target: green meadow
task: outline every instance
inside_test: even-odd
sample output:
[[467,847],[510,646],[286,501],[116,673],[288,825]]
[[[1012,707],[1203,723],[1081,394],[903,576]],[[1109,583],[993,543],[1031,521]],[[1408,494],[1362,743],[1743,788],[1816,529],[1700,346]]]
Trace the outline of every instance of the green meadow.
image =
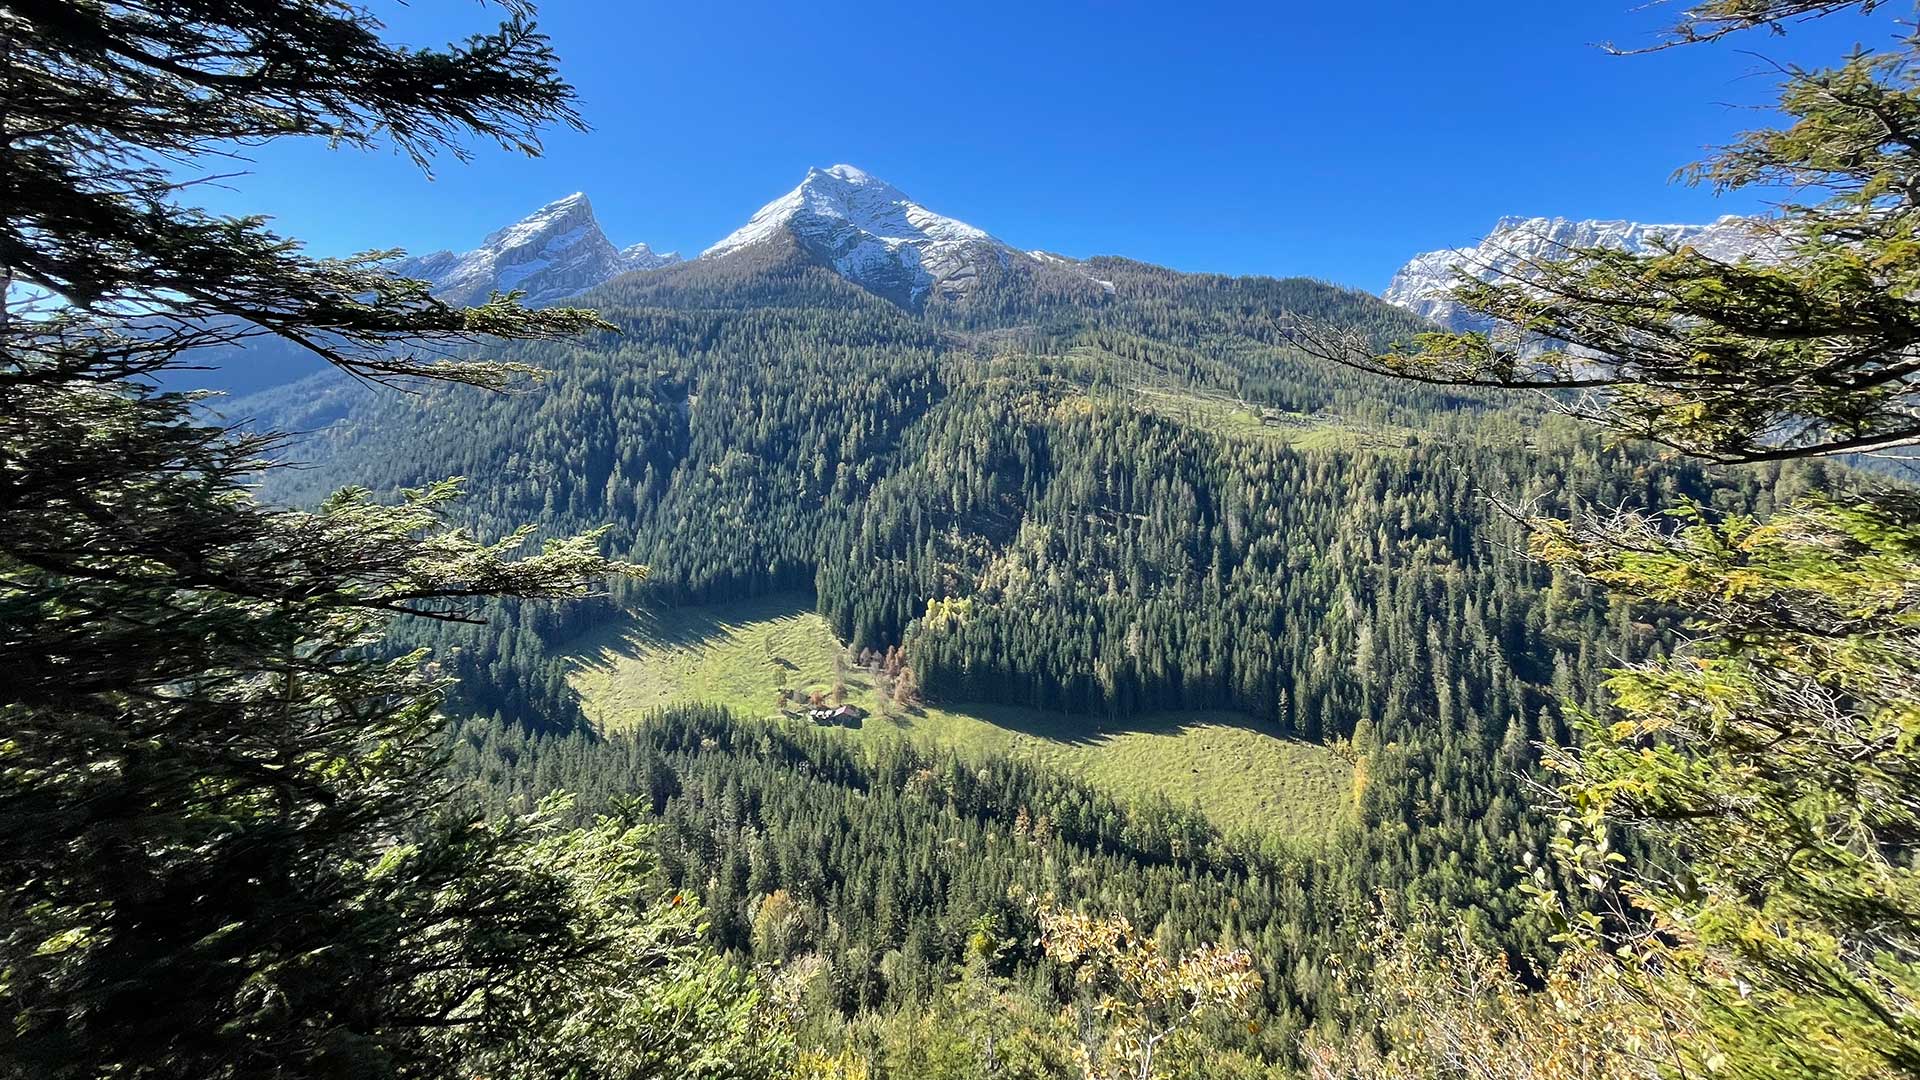
[[1183,805],[1194,804],[1224,830],[1266,832],[1309,843],[1325,840],[1351,811],[1355,782],[1353,764],[1330,748],[1276,737],[1238,714],[1218,712],[1159,713],[1116,721],[999,705],[941,702],[904,709],[891,703],[802,596],[784,595],[699,607],[641,611],[585,634],[566,647],[575,664],[571,680],[591,721],[610,734],[631,727],[659,707],[688,703],[721,704],[744,716],[781,717],[781,691],[829,693],[838,678],[848,700],[870,713],[861,726],[833,728],[854,739],[914,738],[976,754],[1001,753],[1071,772],[1122,796],[1163,795]]

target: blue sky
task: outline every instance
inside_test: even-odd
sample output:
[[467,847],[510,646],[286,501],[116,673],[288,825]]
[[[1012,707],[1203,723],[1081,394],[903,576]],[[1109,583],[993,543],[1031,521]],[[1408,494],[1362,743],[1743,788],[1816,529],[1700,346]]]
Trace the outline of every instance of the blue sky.
[[[1641,44],[1675,12],[1634,0],[1393,0],[1190,5],[1115,3],[792,4],[546,0],[539,14],[581,96],[590,133],[554,132],[541,160],[484,149],[472,164],[443,161],[430,181],[401,158],[282,143],[252,151],[252,172],[201,199],[221,212],[266,212],[320,255],[390,246],[461,249],[550,199],[584,189],[616,245],[640,241],[694,255],[799,181],[808,166],[849,162],[893,183],[930,208],[982,227],[1014,244],[1075,255],[1119,254],[1187,270],[1318,277],[1377,291],[1411,253],[1475,240],[1507,213],[1688,222],[1756,208],[1759,196],[1716,197],[1670,182],[1671,173],[1712,144],[1765,121],[1775,62],[1829,63],[1857,41],[1880,44],[1892,20],[1836,20],[1646,56],[1611,58],[1596,43]],[[464,35],[498,12],[466,0],[416,0],[407,7],[369,0],[400,40],[424,44]]]

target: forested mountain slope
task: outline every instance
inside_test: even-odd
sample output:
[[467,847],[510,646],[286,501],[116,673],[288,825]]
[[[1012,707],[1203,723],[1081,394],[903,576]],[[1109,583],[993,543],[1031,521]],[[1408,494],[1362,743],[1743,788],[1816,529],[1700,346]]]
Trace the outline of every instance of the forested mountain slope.
[[[1037,947],[1032,902],[1045,895],[1094,902],[1164,934],[1169,948],[1225,938],[1255,950],[1267,985],[1253,1023],[1213,1032],[1222,1047],[1283,1061],[1310,1020],[1348,1014],[1327,959],[1344,951],[1348,916],[1365,905],[1351,887],[1354,860],[1312,858],[1230,842],[1189,811],[1169,804],[1122,802],[1089,785],[997,758],[982,762],[897,740],[863,751],[825,732],[779,728],[715,709],[686,708],[664,711],[631,736],[606,743],[582,736],[535,736],[484,721],[463,726],[455,741],[455,765],[488,800],[504,805],[560,790],[577,793],[581,812],[628,803],[663,826],[652,838],[672,885],[697,892],[713,917],[714,940],[774,972],[780,991],[803,1004],[811,1043],[835,1044],[840,1016],[909,1018],[931,1005],[967,962],[985,960],[978,975],[1044,999],[1071,988],[1071,973],[1046,961]],[[945,1021],[954,1029],[1007,1022],[1002,1000]],[[901,1062],[899,1076],[980,1076],[954,1063],[935,1073]]]
[[[1150,710],[1226,708],[1277,734],[1339,744],[1354,762],[1354,824],[1311,874],[1326,896],[1288,893],[1283,909],[1250,908],[1245,933],[1260,935],[1276,1047],[1330,1008],[1327,935],[1349,933],[1330,896],[1361,911],[1378,894],[1457,909],[1526,956],[1548,947],[1518,894],[1518,866],[1544,853],[1549,830],[1522,794],[1540,742],[1568,738],[1558,698],[1593,701],[1601,669],[1672,642],[1657,612],[1636,622],[1524,557],[1521,531],[1493,501],[1651,506],[1690,499],[1757,512],[1824,480],[1817,466],[1717,472],[1602,443],[1529,401],[1386,382],[1291,351],[1284,328],[1302,313],[1398,340],[1424,325],[1373,297],[1313,282],[1186,275],[1119,259],[991,265],[962,297],[908,309],[847,281],[800,246],[775,239],[716,257],[620,278],[583,297],[619,330],[577,343],[523,345],[504,354],[547,370],[541,384],[508,396],[436,387],[419,396],[335,391],[345,415],[296,446],[320,466],[270,475],[272,496],[302,502],[345,482],[385,491],[465,475],[470,519],[484,533],[527,519],[559,532],[610,524],[608,550],[652,567],[651,580],[594,605],[503,604],[486,627],[415,630],[460,681],[451,709],[574,740],[529,742],[501,778],[510,790],[612,784],[628,738],[652,745],[652,728],[602,744],[589,734],[560,648],[623,604],[704,602],[801,589],[855,650],[899,648],[921,691],[937,701],[1004,702],[1079,716],[1086,732]],[[734,945],[773,887],[816,905],[813,945],[845,977],[829,1012],[920,1001],[955,954],[954,920],[1015,917],[1004,900],[935,908],[896,895],[897,921],[855,929],[843,902],[867,904],[890,863],[859,855],[819,872],[730,850],[743,821],[776,844],[800,844],[798,823],[847,798],[815,777],[777,797],[745,758],[663,754],[643,771],[692,802],[655,808],[714,834],[687,847],[703,853],[679,880],[714,904]],[[1154,920],[1167,914],[1128,891],[1139,870],[1094,861],[1085,895]],[[265,423],[326,415],[328,393],[302,387],[250,403]],[[845,835],[905,827],[865,803]],[[1187,924],[1196,938],[1244,931],[1205,919]],[[913,966],[876,973],[888,949]]]
[[[1593,627],[1568,630],[1564,649],[1549,648],[1539,574],[1486,537],[1498,521],[1485,498],[1573,497],[1610,504],[1710,494],[1702,474],[1598,449],[1515,403],[1408,388],[1309,360],[1284,346],[1285,319],[1298,313],[1404,336],[1420,325],[1375,298],[1309,281],[1188,276],[1121,260],[1009,267],[955,302],[912,313],[845,281],[794,247],[769,244],[613,282],[587,296],[620,331],[574,345],[529,345],[512,354],[549,372],[540,386],[511,396],[436,389],[424,397],[363,394],[348,416],[298,448],[322,466],[276,474],[268,490],[285,500],[309,499],[346,481],[386,490],[465,475],[476,526],[531,519],[557,531],[611,524],[610,550],[651,566],[650,596],[678,603],[805,588],[855,648],[903,645],[928,692],[1092,713],[1229,706],[1310,737],[1346,733],[1385,705],[1384,674],[1414,678],[1424,667],[1394,651],[1484,658],[1485,670],[1459,672],[1497,726],[1534,730],[1543,699],[1518,688],[1551,683],[1555,666],[1588,673],[1600,662]],[[514,663],[473,701],[540,724],[569,714],[557,674],[528,682]],[[312,406],[304,387],[258,409],[266,423]],[[1427,620],[1446,635],[1484,635],[1471,649],[1427,641]],[[1554,617],[1597,619],[1575,604]],[[1260,423],[1223,424],[1235,409]]]
[[[532,518],[552,529],[613,523],[610,548],[653,567],[652,595],[683,602],[799,587],[819,591],[823,609],[858,646],[899,643],[930,600],[963,599],[1031,553],[1039,525],[1090,507],[1087,469],[1161,470],[1199,452],[1294,460],[1280,436],[1317,430],[1377,442],[1377,432],[1457,403],[1374,393],[1351,375],[1314,366],[1276,346],[1285,313],[1295,310],[1379,323],[1384,334],[1411,328],[1405,317],[1370,298],[1310,282],[1193,278],[1114,260],[1098,269],[1116,287],[1110,294],[1077,270],[1040,264],[981,282],[963,302],[913,314],[843,280],[794,249],[762,244],[726,257],[624,278],[588,297],[621,331],[577,346],[541,345],[514,353],[550,373],[528,394],[369,394],[337,379],[329,391],[299,386],[257,409],[266,425],[310,429],[315,402],[342,396],[347,417],[295,450],[320,466],[270,476],[271,493],[297,502],[351,481],[386,491],[456,474],[469,477],[476,525]],[[1158,537],[1155,550],[1123,555],[1177,591],[1190,586],[1204,536],[1181,520],[1171,524],[1193,547],[1175,567],[1164,526],[1151,535],[1116,505],[1097,507],[1115,538]],[[1222,396],[1272,409],[1274,425],[1252,442],[1219,436],[1205,422]],[[1153,497],[1145,482],[1097,499]]]
[[[1750,131],[1680,175],[1724,194],[1789,185],[1754,249],[1739,218],[1668,243],[1632,223],[1503,222],[1521,253],[1430,306],[1443,252],[1394,289],[1413,311],[1307,279],[1223,278],[1022,249],[847,165],[818,170],[689,265],[608,243],[581,197],[557,201],[463,257],[317,259],[267,221],[195,205],[237,151],[300,138],[432,163],[489,143],[538,157],[544,130],[587,127],[529,2],[452,45],[389,42],[374,10],[331,1],[145,4],[9,5],[0,212],[0,719],[0,1080],[209,1080],[727,1077],[731,1080],[1363,1080],[1920,1078],[1920,495],[1830,463],[1852,453],[1909,465],[1920,430],[1920,39],[1895,20],[1893,50],[1856,47],[1837,68],[1782,67],[1777,129]],[[1687,0],[1651,53],[1878,7],[1877,0]],[[189,392],[195,361],[271,339],[252,375],[322,359],[339,373],[236,404]]]

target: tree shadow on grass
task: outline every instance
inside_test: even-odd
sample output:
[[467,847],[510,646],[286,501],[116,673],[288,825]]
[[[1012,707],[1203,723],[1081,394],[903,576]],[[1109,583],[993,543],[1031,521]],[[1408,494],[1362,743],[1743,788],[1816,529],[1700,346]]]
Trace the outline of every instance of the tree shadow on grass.
[[[581,668],[610,671],[618,660],[635,658],[648,651],[693,650],[733,639],[747,625],[808,614],[813,611],[813,599],[803,593],[782,593],[736,601],[690,607],[649,607],[635,610],[586,631],[556,650]],[[769,655],[769,661],[791,671],[797,666],[777,655]]]
[[[1213,710],[1167,711],[1123,716],[1069,713],[993,703],[967,702],[935,702],[931,705],[949,713],[970,717],[1018,735],[1074,746],[1090,746],[1121,736],[1137,734],[1176,736],[1197,727],[1212,726],[1239,729],[1270,737],[1282,738],[1275,726],[1239,713]],[[928,716],[926,708],[918,706],[905,710],[891,709],[887,718],[903,730],[910,731]]]
[[[746,638],[745,628],[813,614],[814,597],[803,593],[781,593],[741,600],[689,607],[652,607],[635,611],[583,633],[558,650],[583,669],[605,671],[651,652],[693,651]],[[1240,713],[1213,710],[1165,711],[1131,715],[1081,714],[983,702],[932,702],[931,707],[980,721],[1019,736],[1084,748],[1126,735],[1178,736],[1194,728],[1212,726],[1237,729],[1304,745],[1317,745],[1281,735],[1276,726]],[[877,699],[868,725],[909,735],[930,726],[927,707],[880,704],[869,673],[854,666],[845,672],[846,687],[854,697]],[[764,656],[771,681],[780,685],[803,670],[768,639]]]

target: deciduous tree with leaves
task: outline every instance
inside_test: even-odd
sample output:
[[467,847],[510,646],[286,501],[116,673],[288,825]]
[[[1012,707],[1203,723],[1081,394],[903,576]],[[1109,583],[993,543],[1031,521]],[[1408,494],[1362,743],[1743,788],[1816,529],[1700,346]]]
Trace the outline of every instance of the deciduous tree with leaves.
[[1175,1074],[1182,1050],[1199,1025],[1240,1014],[1260,989],[1260,977],[1247,952],[1206,943],[1183,955],[1169,955],[1153,937],[1140,934],[1123,915],[1095,916],[1043,907],[1040,911],[1041,944],[1049,958],[1075,969],[1080,983],[1099,994],[1092,1007],[1097,1019],[1082,1050],[1087,1077],[1143,1080]]

